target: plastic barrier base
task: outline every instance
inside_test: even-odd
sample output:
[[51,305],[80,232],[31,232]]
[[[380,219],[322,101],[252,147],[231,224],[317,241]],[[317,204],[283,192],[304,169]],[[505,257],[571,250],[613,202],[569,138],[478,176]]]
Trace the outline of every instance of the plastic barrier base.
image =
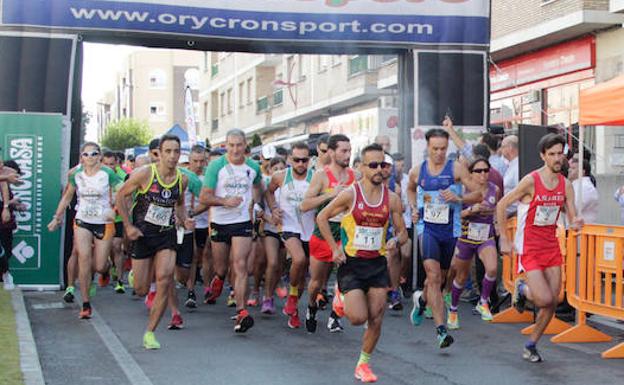
[[493,317],[492,323],[530,323],[534,322],[534,320],[532,312],[526,311],[520,314],[515,308],[512,307],[500,312]]
[[[573,327],[567,323],[560,320],[554,317],[549,323],[546,328],[544,332],[545,335],[552,335],[559,334]],[[524,335],[528,335],[532,333],[535,326],[534,324],[525,328],[520,332]]]
[[579,324],[551,338],[551,342],[556,343],[581,343],[604,342],[608,342],[612,341],[612,337],[585,324]]
[[601,354],[602,358],[607,359],[620,359],[624,358],[624,343],[622,343],[606,351]]

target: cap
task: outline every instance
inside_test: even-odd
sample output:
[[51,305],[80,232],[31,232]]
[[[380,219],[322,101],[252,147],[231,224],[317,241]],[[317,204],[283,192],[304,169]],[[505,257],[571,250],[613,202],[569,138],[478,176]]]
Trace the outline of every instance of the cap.
[[384,161],[385,162],[391,165],[394,165],[394,161],[392,157],[393,156],[391,156],[387,154],[385,154]]
[[189,161],[189,156],[187,154],[184,154],[180,155],[179,159],[179,163],[188,163]]
[[262,156],[265,160],[269,160],[273,158],[277,155],[276,150],[276,148],[272,145],[268,144],[270,145],[264,145],[262,148]]

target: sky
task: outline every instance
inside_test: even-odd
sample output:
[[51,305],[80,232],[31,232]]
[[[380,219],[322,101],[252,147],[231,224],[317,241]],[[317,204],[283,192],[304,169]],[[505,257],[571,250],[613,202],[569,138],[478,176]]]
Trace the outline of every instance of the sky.
[[103,97],[107,91],[114,89],[115,81],[117,72],[122,70],[123,66],[124,60],[130,53],[143,48],[132,46],[87,43],[86,43],[85,42],[84,47],[83,76],[82,85],[82,98],[85,110],[90,113],[91,117],[87,130],[85,140],[96,141],[97,127],[96,115],[97,101]]

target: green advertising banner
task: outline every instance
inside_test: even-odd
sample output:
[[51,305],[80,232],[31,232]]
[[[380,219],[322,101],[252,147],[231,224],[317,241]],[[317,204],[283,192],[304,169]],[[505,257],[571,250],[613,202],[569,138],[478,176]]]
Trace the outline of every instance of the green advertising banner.
[[11,159],[17,162],[22,172],[21,179],[23,184],[11,186],[12,192],[26,207],[25,211],[15,212],[17,228],[14,232],[13,248],[11,252],[10,269],[17,284],[43,287],[58,286],[60,282],[60,267],[61,231],[49,232],[46,226],[53,215],[61,196],[60,174],[61,170],[61,141],[63,125],[63,116],[58,114],[0,113],[0,142],[3,160]]

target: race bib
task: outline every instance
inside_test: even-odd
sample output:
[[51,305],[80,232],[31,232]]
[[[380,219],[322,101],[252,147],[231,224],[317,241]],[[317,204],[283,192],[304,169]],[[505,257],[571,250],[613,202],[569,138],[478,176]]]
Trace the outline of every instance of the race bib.
[[534,220],[534,225],[539,226],[549,226],[555,224],[559,213],[559,206],[537,206],[535,215]]
[[355,232],[355,236],[353,244],[355,248],[359,250],[372,251],[376,251],[381,249],[382,243],[382,239],[384,228],[382,227],[376,227],[356,226]]
[[95,202],[85,202],[80,204],[80,211],[82,215],[85,219],[89,218],[91,219],[100,218],[103,216],[104,208],[99,203]]
[[170,226],[170,220],[173,212],[173,208],[169,207],[164,207],[153,204],[150,204],[145,217],[145,221],[152,224],[159,226]]
[[450,208],[448,204],[442,204],[426,203],[424,206],[424,221],[429,223],[438,224],[449,224],[449,216]]
[[468,239],[470,240],[483,242],[489,239],[490,231],[490,224],[474,223],[470,222],[468,226]]

